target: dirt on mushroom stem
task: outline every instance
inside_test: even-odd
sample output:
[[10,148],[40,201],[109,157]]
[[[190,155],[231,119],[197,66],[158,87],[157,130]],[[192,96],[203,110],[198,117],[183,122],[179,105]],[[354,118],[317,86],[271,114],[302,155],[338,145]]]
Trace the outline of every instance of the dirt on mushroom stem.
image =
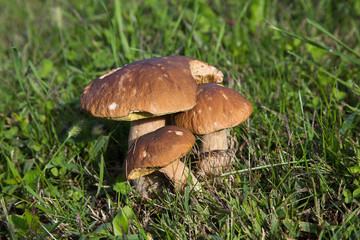
[[207,176],[212,177],[220,175],[225,172],[231,169],[231,166],[236,160],[235,156],[238,143],[236,138],[229,134],[230,129],[223,129],[212,133],[201,136],[199,146],[199,150],[197,154],[198,163],[195,166],[195,174],[203,177]]
[[228,139],[227,141],[228,133],[228,129],[221,129],[221,130],[201,136],[200,148],[199,163],[196,169],[199,175],[207,175],[205,174],[215,175],[215,176],[220,174],[234,161],[234,157],[228,151]]

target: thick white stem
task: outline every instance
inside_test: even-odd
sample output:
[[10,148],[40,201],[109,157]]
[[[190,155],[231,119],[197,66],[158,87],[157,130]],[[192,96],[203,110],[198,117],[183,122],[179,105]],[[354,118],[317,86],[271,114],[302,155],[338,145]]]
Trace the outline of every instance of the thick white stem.
[[[166,125],[167,119],[169,118],[168,114],[163,116],[155,117],[151,118],[147,118],[134,121],[131,122],[130,127],[128,141],[128,148],[129,150],[136,139],[146,134],[154,131]],[[130,181],[131,185],[136,187],[137,191],[140,192],[143,197],[147,197],[150,193],[147,189],[150,185],[157,189],[159,182],[158,178],[154,178],[150,177],[141,177]],[[126,163],[125,161],[122,168],[126,169]]]
[[169,116],[163,115],[165,116],[161,116],[152,118],[147,118],[134,121],[131,122],[128,140],[128,148],[130,148],[134,141],[141,136],[154,131],[166,125],[166,121],[168,117]]
[[206,175],[215,176],[223,173],[224,169],[228,168],[233,160],[234,162],[234,157],[228,149],[228,142],[227,138],[228,134],[228,129],[224,129],[209,134],[203,135],[201,139],[200,148],[200,156],[198,168],[198,174],[202,175]]
[[228,133],[227,129],[223,129],[215,132],[203,135],[201,139],[200,148],[200,152],[204,153],[205,152],[210,152],[216,150],[224,150],[228,149],[227,135]]
[[[165,174],[174,184],[174,186],[176,190],[178,189],[182,190],[186,186],[188,179],[189,168],[182,162],[178,159],[167,166],[160,169],[159,171]],[[197,182],[198,182],[195,176],[190,172],[191,176],[191,180],[194,185],[195,190],[200,190],[198,185]]]

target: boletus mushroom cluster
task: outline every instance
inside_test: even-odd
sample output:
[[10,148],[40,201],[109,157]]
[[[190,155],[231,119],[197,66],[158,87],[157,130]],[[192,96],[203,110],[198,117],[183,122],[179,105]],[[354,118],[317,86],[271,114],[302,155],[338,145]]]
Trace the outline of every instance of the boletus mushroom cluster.
[[142,195],[147,196],[150,191],[146,188],[154,186],[148,182],[154,181],[150,175],[155,172],[160,172],[166,175],[173,183],[176,188],[183,189],[190,177],[196,189],[200,188],[196,184],[197,180],[181,159],[189,153],[195,142],[194,134],[201,135],[199,167],[199,173],[207,175],[214,175],[219,174],[221,170],[228,167],[233,157],[229,157],[227,153],[228,146],[227,139],[228,133],[227,128],[235,126],[246,120],[252,113],[252,104],[236,91],[221,85],[224,76],[221,71],[207,63],[191,57],[181,56],[167,56],[147,59],[131,63],[112,70],[93,80],[84,89],[81,96],[81,108],[92,115],[98,117],[121,121],[131,121],[128,142],[128,153],[123,166],[123,173],[127,179],[140,179],[132,183]]

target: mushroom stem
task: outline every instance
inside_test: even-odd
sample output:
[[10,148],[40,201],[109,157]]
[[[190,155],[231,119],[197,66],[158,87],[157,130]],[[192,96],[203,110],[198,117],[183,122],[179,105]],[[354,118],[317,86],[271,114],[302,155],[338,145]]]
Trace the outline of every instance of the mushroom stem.
[[183,162],[179,159],[174,161],[165,167],[159,169],[159,171],[165,174],[174,184],[175,189],[179,189],[181,190],[186,186],[188,179],[188,173],[190,172],[191,176],[192,183],[193,183],[195,187],[193,188],[197,191],[201,189],[199,187],[197,184],[198,181],[196,177],[191,173],[188,168]]
[[201,175],[218,175],[223,173],[224,169],[229,167],[229,166],[234,159],[234,157],[228,149],[228,140],[227,142],[228,131],[227,129],[223,129],[215,132],[203,135],[201,139],[200,148],[200,159],[198,167],[198,173]]
[[170,184],[165,175],[164,174],[157,171],[153,172],[153,173],[130,181],[131,184],[140,195],[141,196],[145,198],[152,198],[158,195],[162,195],[162,187]]
[[[130,149],[135,140],[142,136],[146,134],[154,131],[160,128],[165,126],[168,118],[168,116],[164,115],[163,116],[159,116],[150,118],[141,119],[134,121],[131,122],[130,127],[128,139],[128,149]],[[141,177],[133,180],[130,180],[130,184],[133,186],[140,186],[144,185],[144,186],[156,184],[152,182],[157,182],[156,178],[151,178]],[[145,193],[145,189],[139,189],[139,192],[141,192]],[[125,170],[126,166],[126,161],[124,161],[123,167]]]
[[134,121],[131,122],[128,140],[128,148],[129,150],[131,146],[135,140],[141,136],[154,131],[166,125],[166,121],[168,117],[166,115],[150,118],[141,119]]
[[201,139],[200,148],[200,152],[210,152],[216,150],[223,150],[228,149],[227,136],[228,132],[227,129],[221,129],[223,130],[218,130],[218,131],[203,135]]

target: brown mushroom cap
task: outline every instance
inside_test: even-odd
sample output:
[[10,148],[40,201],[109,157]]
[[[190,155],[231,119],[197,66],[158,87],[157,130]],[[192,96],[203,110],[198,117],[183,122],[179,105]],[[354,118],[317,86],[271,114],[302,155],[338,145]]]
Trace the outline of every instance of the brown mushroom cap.
[[195,137],[188,129],[176,126],[165,126],[153,132],[143,135],[136,140],[129,150],[126,160],[126,168],[124,172],[127,179],[135,179],[153,172],[167,166],[174,161],[182,157],[188,153],[195,142]]
[[194,108],[186,112],[179,113],[175,115],[174,119],[176,126],[182,126],[188,129],[193,133],[201,135],[210,133],[222,129],[238,125],[247,119],[251,114],[253,110],[251,103],[242,96],[241,94],[234,90],[215,83],[199,84],[197,91],[197,102]]
[[204,62],[190,57],[180,56],[170,56],[168,57],[151,58],[128,64],[124,66],[112,70],[90,82],[85,88],[81,96],[81,108],[88,112],[94,116],[120,120],[131,121],[149,117],[164,115],[181,111],[185,111],[194,107],[196,100],[196,84],[209,81],[221,82],[223,75],[218,69]]

